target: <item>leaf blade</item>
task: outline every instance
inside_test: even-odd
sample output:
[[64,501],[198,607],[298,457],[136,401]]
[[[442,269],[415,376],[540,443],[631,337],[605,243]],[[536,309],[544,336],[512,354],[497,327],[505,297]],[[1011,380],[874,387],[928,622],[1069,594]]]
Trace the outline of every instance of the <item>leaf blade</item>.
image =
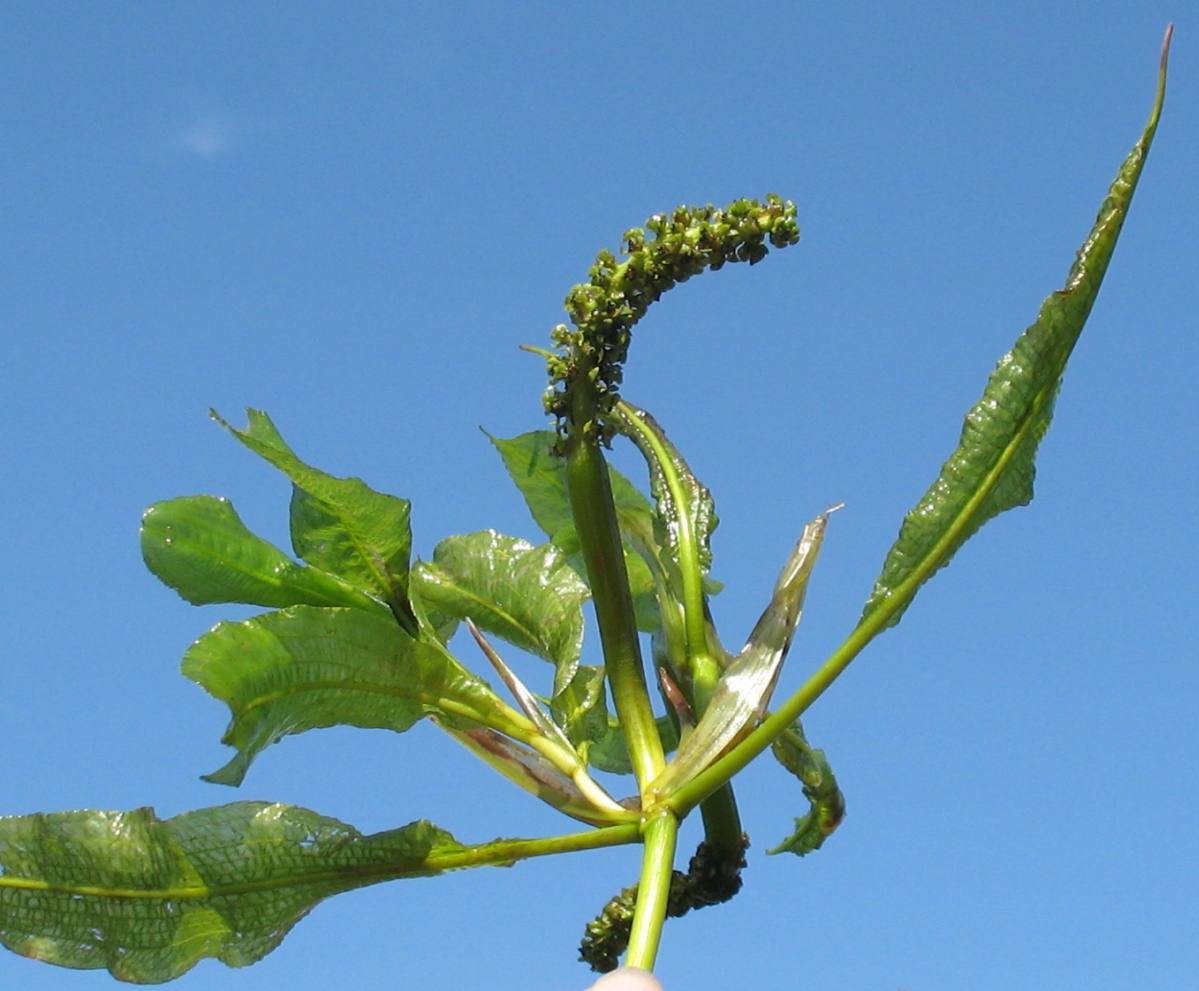
[[183,674],[230,707],[232,719],[223,741],[239,750],[227,765],[205,778],[216,783],[238,785],[259,752],[288,735],[340,724],[404,732],[426,715],[436,715],[449,726],[467,728],[486,726],[518,737],[526,731],[521,719],[481,680],[466,670],[437,643],[411,638],[394,622],[351,610],[300,606],[236,623],[222,622],[194,643],[183,659]]
[[313,565],[338,576],[387,602],[411,633],[416,629],[407,598],[407,590],[411,548],[410,501],[375,491],[359,478],[336,478],[301,461],[283,439],[266,413],[248,408],[248,426],[244,431],[233,427],[214,412],[210,415],[248,448],[288,476],[295,486],[291,506],[291,536],[297,555]]
[[18,953],[62,966],[86,969],[107,968],[120,981],[155,984],[176,978],[205,958],[214,957],[235,968],[253,963],[275,948],[291,928],[325,897],[380,881],[440,873],[437,857],[471,850],[426,820],[369,837],[336,820],[297,807],[261,802],[241,802],[160,820],[150,808],[121,813],[87,811],[0,818],[0,943]]
[[1113,253],[1157,127],[1164,99],[1169,33],[1163,51],[1157,94],[1148,125],[1117,173],[1091,231],[1076,256],[1063,289],[1052,293],[1043,303],[1036,321],[1023,333],[992,374],[981,399],[967,414],[958,446],[918,505],[907,515],[861,616],[859,628],[877,614],[883,619],[879,630],[895,625],[925,581],[949,562],[958,549],[987,522],[1001,513],[1032,501],[1037,447],[1049,427],[1066,365],[1092,308]]
[[577,668],[583,642],[584,622],[582,606],[591,595],[587,586],[567,562],[565,554],[552,543],[535,546],[524,540],[488,530],[446,538],[435,548],[432,562],[420,564],[414,571],[416,591],[424,601],[449,615],[472,620],[482,629],[556,665],[555,685],[568,684]]
[[772,745],[773,754],[781,765],[801,781],[804,795],[809,801],[809,810],[804,816],[796,818],[794,831],[776,847],[766,852],[772,855],[787,851],[802,857],[820,848],[828,837],[837,829],[845,815],[845,800],[823,750],[811,747],[804,734],[801,722],[797,720]]
[[296,605],[347,606],[382,615],[390,614],[384,604],[322,570],[300,566],[280,550],[246,529],[230,501],[210,496],[194,496],[169,500],[150,506],[143,515],[140,537],[142,554],[148,569],[186,600],[196,605],[235,602],[270,607],[286,607]]
[[[652,415],[624,400],[619,400],[614,410],[614,422],[618,431],[630,439],[645,458],[650,472],[651,492],[657,504],[655,516],[657,544],[670,555],[676,567],[684,571],[697,570],[696,584],[707,574],[712,562],[710,538],[719,523],[711,493],[696,477],[688,464]],[[682,598],[683,588],[678,588],[675,592]]]

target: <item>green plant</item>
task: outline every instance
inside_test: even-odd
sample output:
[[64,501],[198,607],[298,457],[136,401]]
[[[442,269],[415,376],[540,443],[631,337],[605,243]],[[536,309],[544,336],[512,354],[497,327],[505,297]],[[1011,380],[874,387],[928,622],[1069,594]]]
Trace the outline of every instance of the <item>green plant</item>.
[[[489,531],[446,538],[428,562],[411,562],[408,502],[311,468],[297,457],[265,414],[251,410],[247,429],[227,429],[292,480],[291,535],[298,562],[246,530],[229,502],[200,495],[151,506],[143,520],[142,549],[150,570],[194,604],[241,602],[278,610],[241,622],[220,624],[188,649],[183,671],[233,711],[225,741],[238,752],[210,781],[237,786],[260,751],[289,734],[336,724],[406,730],[426,716],[503,775],[589,828],[559,836],[466,845],[426,821],[368,837],[317,813],[285,805],[242,802],[159,820],[150,811],[41,814],[0,820],[0,942],[22,954],[71,967],[106,967],[120,980],[169,981],[206,956],[243,966],[267,954],[305,913],[324,897],[375,882],[622,844],[644,845],[641,881],[618,895],[587,929],[582,954],[597,970],[609,969],[626,949],[628,963],[652,968],[665,918],[726,900],[738,892],[746,844],[731,784],[737,773],[767,748],[801,783],[810,807],[776,851],[804,855],[820,847],[841,820],[844,802],[826,758],[805,740],[800,716],[873,638],[898,621],[920,588],[990,517],[1031,500],[1034,461],[1069,357],[1100,287],[1160,115],[1165,86],[1165,51],[1150,123],[1122,167],[1067,278],[999,366],[967,419],[960,445],[903,526],[855,629],[801,689],[770,713],[771,694],[795,630],[828,520],[828,510],[807,525],[743,651],[726,652],[710,619],[709,538],[717,522],[711,497],[654,419],[619,396],[632,327],[662,293],[695,274],[741,260],[752,264],[799,239],[794,206],[775,197],[660,215],[625,235],[622,261],[605,252],[566,300],[573,326],[554,329],[552,350],[542,350],[551,383],[544,402],[557,428],[492,441],[548,541],[539,546]],[[552,664],[552,686],[543,697],[526,689],[496,651],[489,634]],[[453,655],[448,643],[463,622],[515,700],[511,705]],[[632,442],[648,463],[650,498],[606,464],[604,448],[620,435]],[[686,873],[674,870],[677,824],[698,808],[706,834]],[[598,620],[604,664],[581,665],[583,607],[590,597]],[[617,802],[591,770],[634,776],[635,796]],[[642,635],[649,635],[662,706],[653,708],[642,656]]]

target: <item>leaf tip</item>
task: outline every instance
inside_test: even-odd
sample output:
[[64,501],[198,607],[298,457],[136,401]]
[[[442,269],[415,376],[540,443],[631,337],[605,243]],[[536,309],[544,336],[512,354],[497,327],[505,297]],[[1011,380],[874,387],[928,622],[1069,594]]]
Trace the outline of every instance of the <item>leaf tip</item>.
[[209,774],[201,776],[201,780],[211,783],[234,787],[239,787],[243,782],[248,769],[249,760],[240,752],[223,767]]
[[1158,123],[1164,102],[1167,79],[1169,55],[1174,27],[1173,22],[1167,25],[1163,40],[1159,64],[1159,75],[1156,95],[1147,130],[1151,136]]

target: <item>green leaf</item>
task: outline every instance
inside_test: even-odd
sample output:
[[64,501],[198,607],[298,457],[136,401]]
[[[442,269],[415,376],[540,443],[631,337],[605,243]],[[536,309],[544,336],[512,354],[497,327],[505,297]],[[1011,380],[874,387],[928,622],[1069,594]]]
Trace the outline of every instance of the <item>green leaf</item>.
[[860,626],[877,613],[884,620],[879,629],[896,624],[923,583],[948,563],[960,546],[987,522],[1005,510],[1028,504],[1033,497],[1034,461],[1039,443],[1048,429],[1066,365],[1095,300],[1112,255],[1156,129],[1164,96],[1166,53],[1164,49],[1156,101],[1147,128],[1120,169],[1089,236],[1080,249],[1063,288],[1044,301],[1037,318],[993,371],[981,399],[967,415],[958,447],[924,497],[906,517],[862,615]]
[[249,425],[246,430],[235,429],[213,412],[211,416],[238,438],[242,443],[288,476],[295,486],[291,504],[291,535],[296,554],[311,564],[340,577],[387,602],[408,632],[415,633],[416,625],[409,606],[407,592],[411,548],[410,501],[376,492],[358,478],[338,479],[303,463],[285,442],[266,413],[248,409]]
[[[497,438],[487,434],[488,438],[500,454],[507,470],[523,496],[535,521],[551,540],[563,546],[557,536],[566,530],[573,534],[573,520],[566,492],[562,460],[554,451],[557,439],[554,432],[544,430],[526,433],[510,439]],[[578,547],[575,539],[576,548],[564,547],[569,552]]]
[[[551,540],[568,554],[571,565],[586,579],[586,570],[580,553],[565,483],[564,462],[554,451],[557,438],[553,431],[534,431],[509,439],[487,436],[500,454],[509,473],[525,500],[535,521]],[[659,552],[654,535],[655,512],[645,496],[623,475],[609,465],[609,476],[624,543],[625,558],[639,629],[651,633],[659,626],[654,577],[647,560],[653,561],[656,568]]]
[[556,723],[565,733],[570,742],[585,753],[590,744],[602,738],[608,730],[608,713],[606,695],[604,666],[579,666],[570,681],[556,691],[551,701],[551,713]]
[[205,495],[163,501],[148,508],[142,518],[141,547],[146,566],[161,580],[193,604],[236,602],[271,607],[286,607],[294,605],[347,606],[386,616],[391,615],[384,604],[326,572],[297,564],[276,547],[251,533],[244,525],[229,501]]
[[[587,751],[588,762],[602,772],[631,776],[634,772],[624,732],[618,720],[613,717],[609,719],[607,728],[604,734],[593,741]],[[665,753],[669,753],[679,746],[679,735],[677,726],[668,716],[660,716],[654,722]]]
[[556,665],[555,683],[559,688],[570,681],[578,664],[584,633],[583,603],[590,597],[589,589],[566,560],[566,555],[551,542],[537,547],[528,542],[490,530],[449,537],[436,546],[432,562],[418,565],[414,584],[423,601],[452,616],[472,619],[480,628]]
[[709,704],[692,733],[683,740],[675,757],[651,786],[652,791],[663,794],[696,776],[753,728],[765,713],[799,621],[810,578],[821,548],[828,518],[828,511],[808,524],[777,581],[770,603],[755,626],[744,648],[721,675]]
[[[651,492],[656,501],[655,534],[658,545],[669,553],[676,567],[685,568],[692,553],[702,576],[711,566],[710,536],[719,523],[711,493],[695,476],[686,461],[667,437],[663,429],[649,413],[624,401],[619,401],[615,409],[617,429],[631,440],[644,456],[649,467]],[[680,587],[676,594],[683,595]]]
[[297,807],[259,802],[241,802],[159,820],[151,809],[122,812],[83,811],[0,818],[0,943],[19,954],[67,967],[87,969],[107,968],[120,981],[155,984],[176,978],[209,956],[236,968],[250,964],[272,951],[299,920],[325,897],[381,881],[431,875],[460,864],[452,858],[475,849],[462,846],[450,834],[425,821],[367,837],[341,822]]
[[[578,548],[566,487],[564,460],[554,452],[558,436],[552,431],[532,431],[507,440],[487,435],[499,452],[509,473],[525,500],[535,521],[552,541],[571,553]],[[652,546],[655,520],[655,510],[638,488],[622,474],[609,466],[609,474],[621,530],[628,535],[643,536]]]
[[194,643],[183,658],[183,673],[230,706],[233,719],[222,741],[238,749],[238,755],[206,780],[237,786],[257,754],[286,735],[339,724],[404,732],[423,716],[435,715],[449,727],[465,729],[483,725],[520,738],[528,731],[527,721],[499,699],[487,684],[466,670],[439,644],[408,636],[396,623],[348,609],[319,609],[301,606],[239,622],[222,622]]
[[[551,701],[551,713],[570,741],[589,764],[604,772],[625,775],[632,774],[633,770],[624,734],[618,721],[608,714],[604,666],[580,666],[571,682],[556,694]],[[678,734],[674,724],[668,717],[660,717],[656,721],[660,738],[667,753],[678,746]]]
[[782,766],[801,780],[803,792],[810,804],[809,812],[795,821],[795,831],[777,847],[768,851],[769,854],[788,852],[803,856],[821,847],[825,840],[837,829],[845,814],[844,798],[823,751],[810,746],[805,738],[800,720],[796,720],[789,729],[784,731],[773,744],[773,754]]

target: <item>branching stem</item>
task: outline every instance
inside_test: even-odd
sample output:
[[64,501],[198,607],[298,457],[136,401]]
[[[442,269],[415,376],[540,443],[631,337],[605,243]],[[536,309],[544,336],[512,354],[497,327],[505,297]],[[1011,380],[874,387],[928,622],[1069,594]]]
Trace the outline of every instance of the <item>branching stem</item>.
[[493,843],[432,855],[428,863],[436,872],[490,865],[505,865],[524,859],[636,843],[640,837],[641,827],[639,823],[629,823],[588,830],[583,832],[530,840],[500,840]]
[[664,799],[662,804],[680,816],[684,816],[699,803],[738,773],[772,744],[774,740],[822,694],[874,637],[886,627],[887,620],[902,606],[898,596],[885,603],[858,625],[850,635],[798,691],[733,749]]

